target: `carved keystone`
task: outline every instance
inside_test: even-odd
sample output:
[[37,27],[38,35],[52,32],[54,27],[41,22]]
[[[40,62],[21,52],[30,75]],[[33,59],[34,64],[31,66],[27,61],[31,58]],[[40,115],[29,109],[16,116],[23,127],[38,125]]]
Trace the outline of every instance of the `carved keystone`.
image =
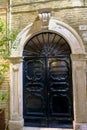
[[49,21],[52,15],[51,12],[51,8],[43,8],[38,10],[39,16],[40,21],[41,19],[42,29],[48,29]]

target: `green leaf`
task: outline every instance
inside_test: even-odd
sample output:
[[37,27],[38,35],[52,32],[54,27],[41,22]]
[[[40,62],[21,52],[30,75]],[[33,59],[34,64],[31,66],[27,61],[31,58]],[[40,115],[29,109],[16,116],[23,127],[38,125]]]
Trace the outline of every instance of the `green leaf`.
[[6,100],[8,95],[7,92],[2,92],[4,93],[0,93],[0,101]]

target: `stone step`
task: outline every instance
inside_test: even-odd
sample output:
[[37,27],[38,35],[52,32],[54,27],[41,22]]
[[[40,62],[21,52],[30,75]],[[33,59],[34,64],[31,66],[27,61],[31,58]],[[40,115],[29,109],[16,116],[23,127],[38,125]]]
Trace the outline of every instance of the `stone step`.
[[23,127],[23,130],[72,130],[74,129],[70,129],[58,128],[45,128],[33,127]]

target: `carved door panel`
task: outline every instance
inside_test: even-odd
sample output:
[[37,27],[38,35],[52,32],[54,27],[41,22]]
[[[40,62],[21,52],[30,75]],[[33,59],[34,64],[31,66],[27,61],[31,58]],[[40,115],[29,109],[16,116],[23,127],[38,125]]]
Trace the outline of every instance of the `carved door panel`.
[[26,59],[24,63],[24,117],[25,125],[35,126],[39,126],[40,124],[44,125],[44,120],[45,122],[47,117],[46,115],[46,111],[47,113],[46,108],[47,110],[46,106],[47,107],[46,105],[47,101],[46,97],[46,93],[45,76],[45,60],[42,58],[33,58],[29,59]]
[[60,127],[66,124],[66,126],[69,126],[71,124],[73,117],[72,108],[72,89],[70,63],[69,57],[65,57],[63,56],[61,57],[37,57],[25,58],[24,63],[24,119],[25,125],[32,126],[51,127]]
[[49,95],[48,93],[49,107],[49,113],[48,111],[49,115],[48,117],[49,122],[49,126],[54,127],[54,126],[59,127],[71,127],[72,122],[73,118],[73,112],[72,95],[72,88],[71,77],[71,73],[70,62],[69,57],[58,57],[56,58],[49,58],[48,63],[49,61],[49,66],[48,73],[49,71],[48,82],[48,89]]

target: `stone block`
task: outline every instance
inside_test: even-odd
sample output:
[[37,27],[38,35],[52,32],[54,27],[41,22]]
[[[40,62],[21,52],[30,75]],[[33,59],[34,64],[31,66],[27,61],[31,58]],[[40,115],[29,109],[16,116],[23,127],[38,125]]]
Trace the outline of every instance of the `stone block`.
[[80,128],[80,130],[87,130],[87,125],[81,125]]
[[23,123],[24,125],[23,120],[18,121],[10,120],[9,123],[9,130],[23,130]]

